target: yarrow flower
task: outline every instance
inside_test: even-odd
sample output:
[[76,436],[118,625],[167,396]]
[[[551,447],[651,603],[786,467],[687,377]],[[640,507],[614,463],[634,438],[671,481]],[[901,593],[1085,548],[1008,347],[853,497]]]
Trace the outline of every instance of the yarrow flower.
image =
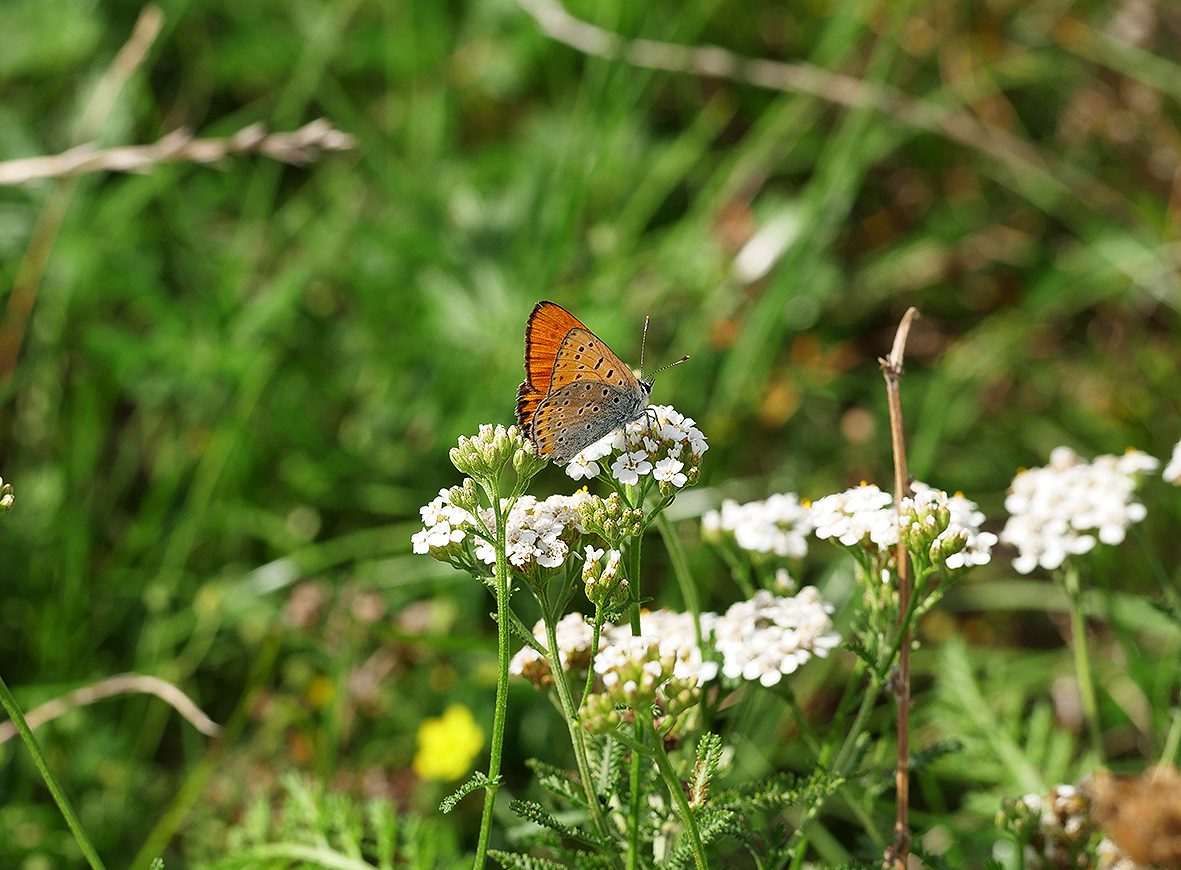
[[585,557],[582,578],[587,599],[596,605],[609,604],[613,601],[625,597],[630,585],[626,578],[618,577],[622,554],[618,549],[602,550],[587,544],[585,551]]
[[[591,646],[593,638],[593,628],[580,613],[569,613],[555,625],[558,658],[564,671],[576,671],[585,669],[589,663]],[[528,679],[540,688],[553,683],[553,676],[546,658],[532,646],[525,645],[510,660],[509,673]],[[534,627],[533,636],[544,648],[547,644],[547,640],[544,622],[539,620]]]
[[[513,505],[506,521],[506,557],[511,565],[526,573],[536,566],[547,569],[559,568],[567,557],[572,539],[583,532],[578,508],[588,497],[584,491],[571,496],[555,495],[543,500],[523,495]],[[474,558],[486,565],[493,565],[496,559],[495,548],[483,531],[495,529],[495,517],[492,508],[476,507],[474,487],[466,486],[441,490],[439,496],[419,510],[424,527],[411,537],[414,554],[427,554],[444,561],[455,559],[474,540]],[[502,507],[507,507],[507,500],[502,500]]]
[[908,551],[922,553],[934,565],[953,570],[988,563],[997,536],[981,529],[985,518],[974,503],[959,493],[950,496],[944,491],[916,481],[911,487],[911,495],[904,497],[899,510],[895,512],[893,496],[874,485],[865,483],[851,489],[819,499],[812,507],[811,515],[817,539],[834,539],[846,547],[859,547],[889,560],[901,534]]
[[902,500],[902,529],[910,531],[912,538],[920,534],[929,547],[929,557],[933,563],[942,562],[950,570],[987,564],[990,560],[992,547],[999,541],[994,533],[980,531],[985,518],[975,504],[960,493],[950,495],[917,481],[911,485],[912,495]]
[[1019,472],[1012,482],[1005,506],[1010,514],[999,540],[1018,549],[1018,557],[1012,562],[1016,571],[1025,574],[1040,566],[1049,570],[1060,567],[1067,557],[1088,552],[1099,542],[1116,545],[1124,540],[1128,526],[1145,518],[1147,509],[1134,497],[1139,475],[1157,469],[1159,462],[1144,452],[1129,449],[1123,456],[1103,455],[1088,463],[1068,447],[1059,447],[1052,451],[1048,466]]
[[[671,675],[679,679],[687,679],[699,686],[715,677],[718,670],[717,663],[706,659],[698,642],[692,614],[661,609],[653,611],[642,611],[640,619],[640,632],[642,637],[658,645],[661,656],[670,656],[673,663]],[[628,646],[634,639],[629,625],[612,626],[604,632],[605,649],[614,645]],[[714,613],[702,613],[701,618],[702,635],[708,637],[710,629],[717,618]],[[600,672],[596,658],[596,672]]]
[[464,541],[470,528],[474,526],[474,518],[470,512],[452,503],[453,493],[451,489],[441,489],[438,496],[420,509],[420,515],[424,528],[411,537],[414,554],[430,554],[440,558],[448,548]]
[[[541,501],[529,495],[520,497],[510,511],[506,526],[506,556],[511,565],[526,572],[535,564],[543,568],[553,569],[561,566],[568,555],[571,533],[582,533],[578,510],[580,504],[588,497],[581,491],[571,496],[555,495]],[[482,538],[476,543],[475,554],[478,559],[488,565],[494,564],[496,559],[495,546],[489,541]],[[494,517],[491,509],[481,508],[480,515],[487,527],[494,528]]]
[[765,500],[741,504],[731,499],[723,500],[720,510],[707,511],[702,518],[704,536],[715,540],[725,536],[732,537],[738,547],[751,552],[793,558],[803,558],[807,553],[807,536],[813,529],[812,511],[794,492],[771,495]]
[[817,588],[804,587],[795,597],[778,597],[769,591],[759,590],[751,600],[736,603],[713,622],[715,646],[723,658],[722,674],[731,679],[757,680],[763,686],[774,686],[786,675],[793,673],[813,656],[824,657],[840,643],[840,636],[832,630],[832,606],[822,600]]
[[598,476],[606,467],[614,479],[623,484],[634,485],[649,475],[664,488],[679,489],[696,482],[701,457],[708,449],[706,438],[693,421],[668,405],[652,405],[640,417],[585,448],[573,457],[565,467],[567,475],[576,480]]
[[880,550],[886,550],[897,542],[898,531],[892,496],[874,485],[863,482],[857,487],[819,499],[812,506],[811,516],[817,539],[835,539],[845,546],[872,545]]
[[1169,463],[1166,466],[1163,472],[1163,477],[1166,481],[1175,485],[1181,485],[1181,440],[1174,447]]

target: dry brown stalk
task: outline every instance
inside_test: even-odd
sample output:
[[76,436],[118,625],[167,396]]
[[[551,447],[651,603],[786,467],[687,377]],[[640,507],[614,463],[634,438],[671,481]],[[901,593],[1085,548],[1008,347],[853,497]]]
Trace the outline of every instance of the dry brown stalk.
[[57,155],[33,157],[0,162],[0,186],[20,184],[43,178],[69,176],[98,171],[130,172],[146,170],[155,165],[168,162],[213,163],[233,155],[256,153],[290,164],[303,164],[315,159],[321,152],[348,150],[355,146],[354,137],[337,129],[324,119],[318,119],[290,132],[268,133],[263,124],[253,124],[226,138],[195,138],[188,130],[177,130],[150,144],[114,147],[100,150],[91,145],[82,145]]
[[[903,629],[900,644],[898,668],[893,682],[897,707],[896,814],[894,840],[885,857],[886,866],[906,870],[910,846],[909,812],[909,714],[911,701],[910,692],[910,630],[906,623],[910,611],[911,589],[907,551],[901,535],[895,549],[899,587],[899,619]],[[879,359],[887,389],[894,471],[895,507],[900,525],[902,500],[908,495],[907,464],[900,392],[905,346],[913,319],[919,314],[917,308],[910,306],[899,322],[890,356]]]
[[[151,694],[166,702],[201,733],[216,738],[221,732],[221,727],[214,722],[180,689],[174,685],[154,676],[129,673],[116,675],[41,704],[26,715],[26,720],[30,728],[34,730],[76,708],[88,705],[104,699],[123,694]],[[18,731],[11,721],[0,722],[0,745],[16,736]]]

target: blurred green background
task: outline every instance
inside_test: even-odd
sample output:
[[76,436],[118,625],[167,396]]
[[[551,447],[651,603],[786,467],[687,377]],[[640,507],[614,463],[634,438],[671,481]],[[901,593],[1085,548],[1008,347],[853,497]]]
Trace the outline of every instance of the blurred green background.
[[[122,867],[146,844],[189,863],[221,855],[246,800],[294,769],[352,795],[384,794],[430,817],[446,785],[418,782],[410,767],[418,724],[458,701],[489,722],[495,662],[489,595],[472,580],[408,550],[419,506],[456,479],[446,448],[484,422],[511,422],[527,312],[542,297],[565,304],[631,362],[649,313],[648,364],[690,353],[694,360],[661,376],[653,397],[695,417],[711,440],[700,487],[676,503],[686,541],[696,539],[693,517],[725,495],[748,499],[786,488],[814,498],[862,479],[890,481],[884,393],[877,365],[906,306],[919,306],[903,389],[913,474],[978,500],[999,530],[1004,492],[1016,468],[1040,464],[1062,442],[1087,455],[1134,446],[1164,458],[1181,435],[1179,229],[1181,13],[1164,3],[947,3],[573,0],[570,13],[624,37],[721,46],[744,55],[805,65],[810,94],[587,56],[551,39],[515,0],[165,1],[163,31],[97,131],[78,129],[96,87],[141,11],[133,2],[10,0],[0,8],[0,159],[57,153],[81,142],[146,143],[180,126],[223,137],[257,120],[284,131],[321,116],[357,137],[356,150],[295,168],[256,156],[0,189],[0,283],[7,307],[0,356],[20,352],[0,387],[0,474],[16,486],[18,508],[1,522],[0,670],[26,707],[116,672],[143,671],[176,682],[230,732],[214,744],[153,698],[121,697],[73,712],[39,733],[102,854]],[[1018,734],[1032,708],[1054,719],[1049,686],[1070,664],[1045,580],[1016,581],[1004,557],[973,577],[991,586],[936,615],[940,635],[966,638],[953,665],[986,670],[980,699]],[[0,866],[69,867],[79,859],[23,748],[7,743],[0,762]],[[1143,722],[1107,698],[1128,762],[1152,758],[1178,684],[1153,663],[1177,650],[1176,635],[1110,634],[1102,655],[1138,688]],[[1096,554],[1090,581],[1121,594],[1154,596],[1161,571],[1176,582],[1181,498],[1157,479],[1143,495],[1151,513],[1135,543]],[[964,764],[919,788],[918,825],[937,819],[983,855],[996,793],[1018,788],[1011,776]],[[525,758],[565,744],[558,715],[526,685],[514,687],[508,754],[509,790],[526,788]],[[719,559],[695,549],[693,566],[710,607],[724,607],[738,596]],[[791,764],[789,723],[745,725],[771,728],[747,774]],[[660,546],[650,546],[645,592],[679,607]],[[821,718],[846,661],[796,689]],[[479,800],[470,798],[438,830],[469,848]],[[928,722],[934,736],[957,736],[988,758],[968,723]],[[815,547],[804,580],[830,582],[836,555]],[[27,328],[14,310],[13,286],[35,287]],[[1074,745],[1070,723],[1056,722],[1069,744],[1052,756],[1065,774]],[[539,479],[540,494],[573,489],[556,471]],[[933,674],[938,653],[922,651],[915,666]]]

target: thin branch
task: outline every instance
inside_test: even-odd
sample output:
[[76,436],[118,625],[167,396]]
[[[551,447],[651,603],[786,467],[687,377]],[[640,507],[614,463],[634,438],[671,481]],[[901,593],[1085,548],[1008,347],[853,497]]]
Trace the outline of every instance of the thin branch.
[[[221,733],[222,728],[211,719],[178,687],[159,678],[147,675],[130,673],[112,676],[97,683],[81,687],[67,694],[43,703],[29,712],[25,717],[30,729],[34,730],[76,708],[90,705],[98,701],[124,694],[151,694],[163,700],[199,731],[207,736],[216,737]],[[0,722],[0,745],[15,737],[19,731],[12,721]]]
[[[904,625],[900,646],[898,670],[894,684],[897,708],[896,814],[894,843],[885,855],[886,864],[900,870],[906,870],[910,846],[909,812],[909,716],[911,700],[910,691],[910,629],[904,626],[910,611],[911,585],[906,547],[900,534],[896,549],[896,557],[899,586],[899,619]],[[894,471],[896,513],[900,525],[902,501],[908,492],[906,451],[900,392],[905,346],[913,319],[919,314],[917,308],[911,306],[902,316],[889,357],[879,359],[887,389]]]
[[826,70],[811,64],[750,57],[713,45],[686,45],[646,39],[630,39],[572,16],[559,0],[517,0],[522,9],[533,18],[548,36],[585,54],[623,61],[635,66],[730,80],[770,90],[804,93],[849,108],[869,108],[909,126],[937,134],[996,159],[1017,177],[1037,180],[1084,199],[1095,209],[1123,201],[1117,192],[1069,168],[1055,172],[1032,145],[998,127],[985,124],[968,111],[911,96],[893,87]]
[[214,163],[232,155],[258,153],[289,164],[304,164],[317,158],[322,152],[349,150],[355,146],[354,137],[337,129],[324,119],[318,119],[290,132],[268,133],[263,124],[253,124],[226,138],[194,138],[190,131],[182,130],[171,132],[152,144],[114,147],[100,150],[91,145],[82,145],[57,155],[26,158],[0,162],[0,186],[20,184],[43,178],[70,176],[97,171],[130,172],[146,170],[158,164],[171,162]]

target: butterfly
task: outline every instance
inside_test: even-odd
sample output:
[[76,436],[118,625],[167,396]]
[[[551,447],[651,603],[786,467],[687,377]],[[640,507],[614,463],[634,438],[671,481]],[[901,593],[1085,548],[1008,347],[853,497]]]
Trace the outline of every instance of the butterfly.
[[[643,415],[654,380],[637,377],[604,342],[561,306],[549,301],[540,301],[533,309],[525,328],[525,378],[518,390],[516,414],[519,426],[539,454],[557,463],[567,463],[578,453],[604,436]],[[679,364],[690,357],[686,356],[671,365]]]

